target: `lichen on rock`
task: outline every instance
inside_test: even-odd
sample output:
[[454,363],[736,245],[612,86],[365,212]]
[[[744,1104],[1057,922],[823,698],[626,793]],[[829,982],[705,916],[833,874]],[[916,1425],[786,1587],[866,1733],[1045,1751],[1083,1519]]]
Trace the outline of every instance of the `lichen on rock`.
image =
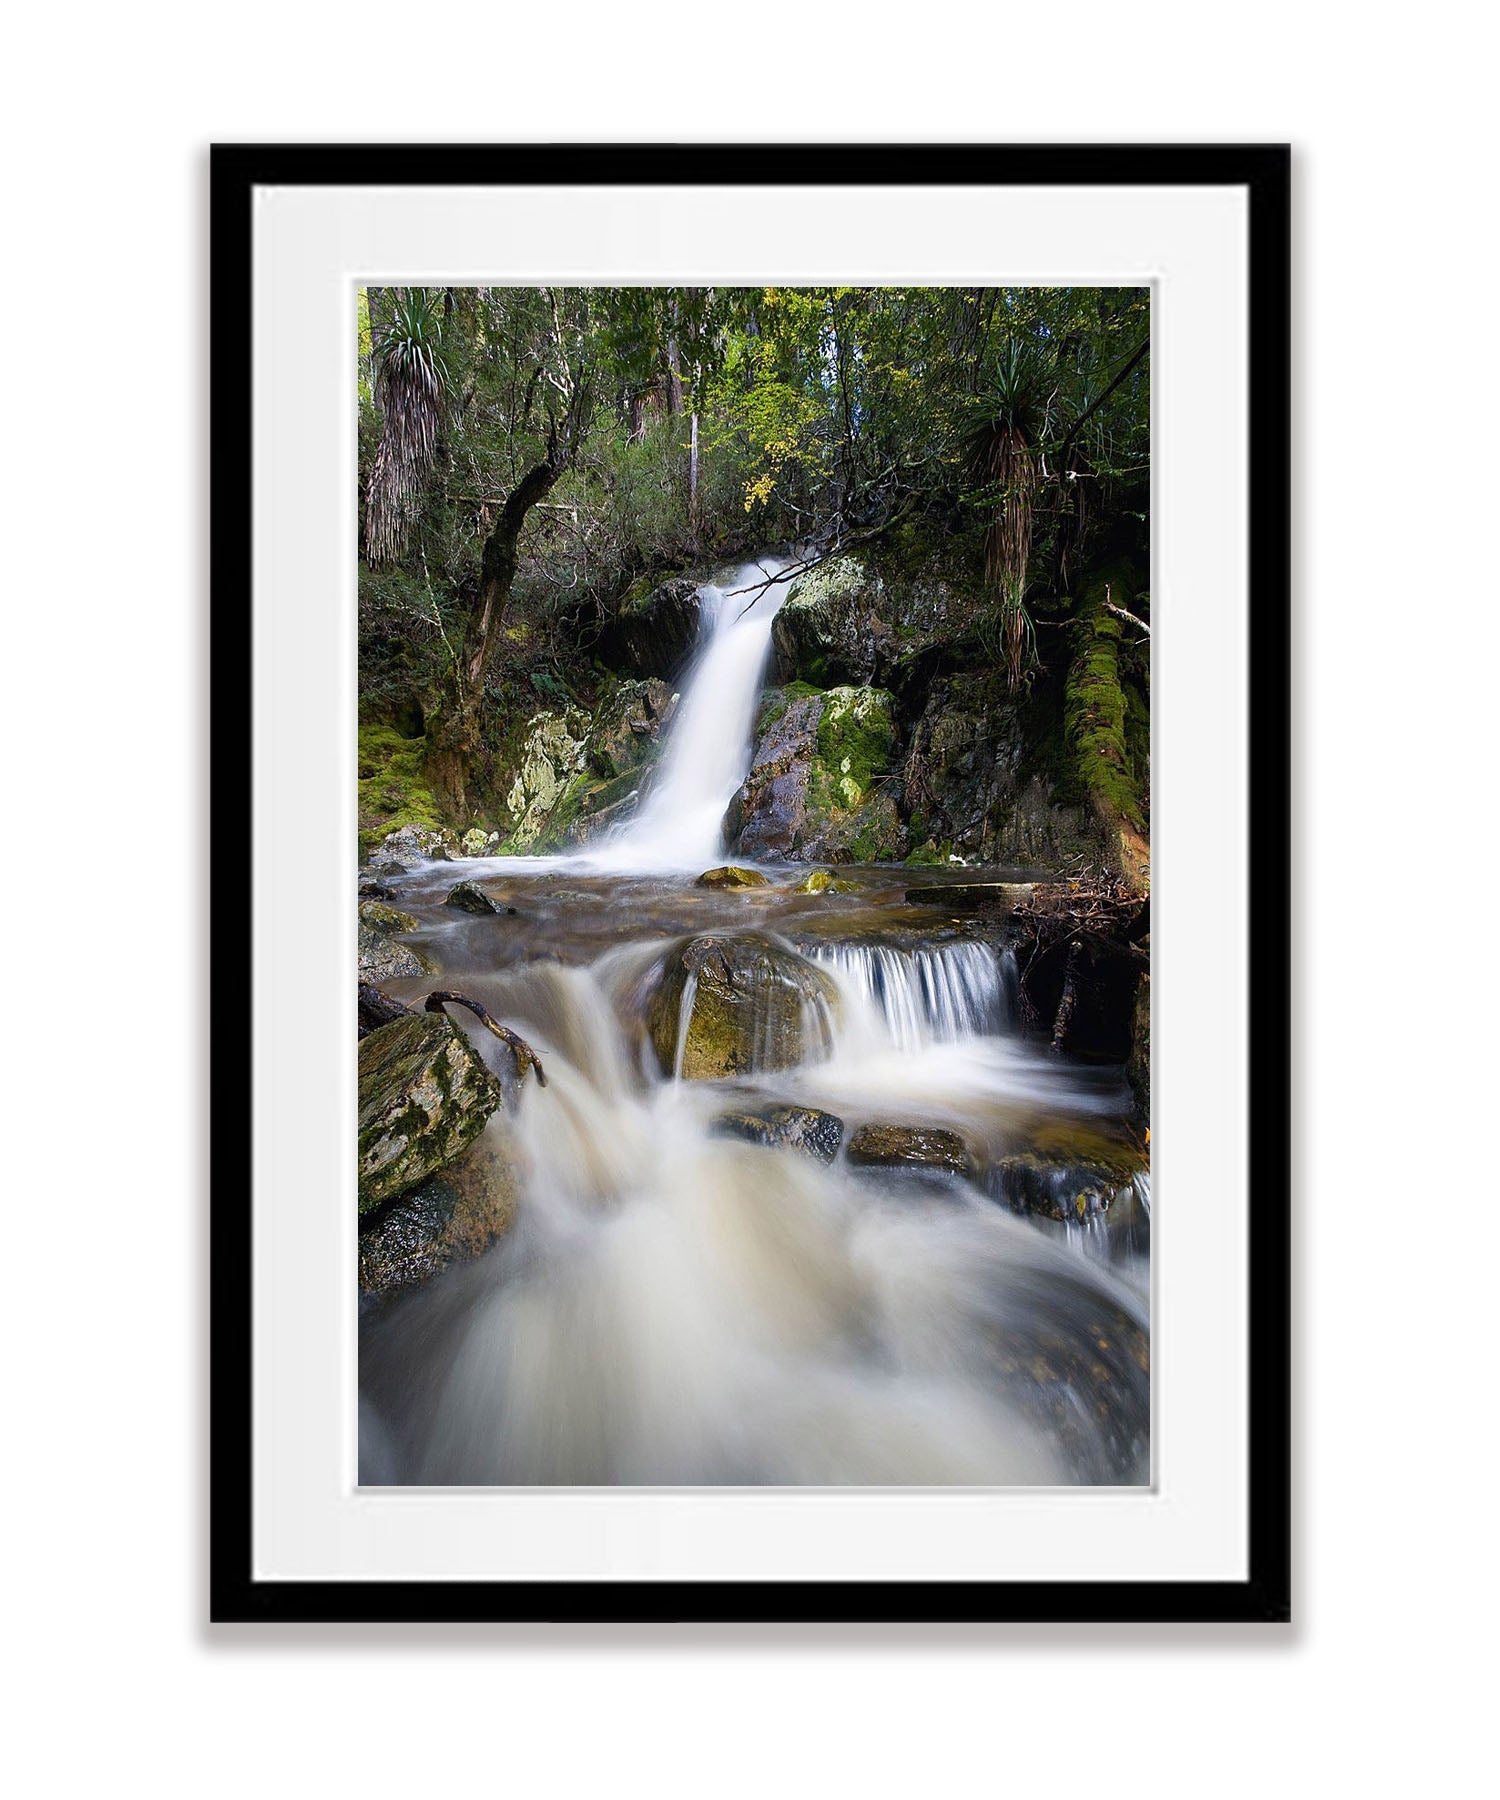
[[408,1015],[370,1033],[359,1042],[358,1120],[358,1172],[359,1210],[362,1215],[413,1186],[453,1160],[471,1143],[504,1099],[502,1083],[487,1068],[459,1030],[445,1017],[425,1013]]
[[560,713],[545,711],[534,716],[528,724],[518,767],[505,800],[513,830],[511,842],[514,851],[531,850],[546,833],[569,796],[586,785],[588,715],[571,706]]
[[432,964],[428,957],[411,946],[397,941],[387,928],[374,926],[361,916],[357,936],[358,976],[360,981],[380,985],[389,981],[417,978],[431,971]]

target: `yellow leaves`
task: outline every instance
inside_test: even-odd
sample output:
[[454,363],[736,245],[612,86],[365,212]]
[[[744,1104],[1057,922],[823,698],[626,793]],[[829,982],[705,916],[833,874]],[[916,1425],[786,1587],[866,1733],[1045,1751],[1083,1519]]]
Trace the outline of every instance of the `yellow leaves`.
[[764,505],[768,503],[775,486],[774,477],[769,473],[764,473],[746,484],[745,493],[744,510],[749,513],[757,503]]

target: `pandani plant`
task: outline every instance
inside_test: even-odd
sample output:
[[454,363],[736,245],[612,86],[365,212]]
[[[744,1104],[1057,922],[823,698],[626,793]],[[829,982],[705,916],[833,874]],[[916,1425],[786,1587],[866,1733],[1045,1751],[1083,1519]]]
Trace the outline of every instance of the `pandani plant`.
[[402,555],[419,509],[424,485],[436,459],[450,383],[443,347],[441,310],[431,289],[387,289],[388,316],[376,327],[373,343],[375,394],[383,418],[383,433],[368,476],[364,514],[365,555],[371,566],[394,561]]
[[984,538],[984,585],[994,600],[1008,688],[1018,690],[1035,640],[1026,606],[1034,506],[1041,472],[1040,451],[1056,387],[1052,359],[1035,343],[1011,338],[1001,347],[988,388],[981,398],[982,414],[970,437],[970,458],[991,510]]

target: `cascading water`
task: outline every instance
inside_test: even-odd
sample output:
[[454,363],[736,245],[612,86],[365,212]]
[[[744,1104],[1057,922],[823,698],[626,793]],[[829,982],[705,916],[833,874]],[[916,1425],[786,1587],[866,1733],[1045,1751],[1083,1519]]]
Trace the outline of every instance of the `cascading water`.
[[[514,1176],[515,1220],[485,1256],[363,1312],[361,1340],[361,1480],[383,1484],[926,1484],[1135,1483],[1149,1478],[1148,1188],[1137,1184],[1128,1255],[1110,1261],[1094,1217],[1088,1233],[1013,1214],[991,1174],[1046,1143],[1114,1131],[1128,1102],[1117,1070],[1074,1067],[1028,1043],[1017,1025],[1015,958],[1003,945],[906,904],[902,872],[849,868],[850,892],[801,895],[795,868],[746,893],[714,893],[686,880],[722,858],[721,819],[749,764],[750,732],[787,565],[766,559],[701,592],[704,632],[652,785],[632,823],[608,843],[567,858],[494,860],[474,868],[502,908],[478,918],[442,905],[454,872],[441,864],[409,877],[400,891],[444,977],[527,1037],[546,1063],[548,1087],[526,1080],[486,1129],[486,1143]],[[763,955],[733,990],[747,1017],[746,1052],[731,1079],[685,1078],[685,1046],[704,991],[696,971],[681,981],[669,1029],[653,1038],[647,1018],[675,945],[694,932],[739,941],[748,931]],[[845,1152],[861,1128],[891,1125],[963,1139],[971,1171],[865,1166]],[[745,1140],[744,1123],[790,1111],[832,1129],[831,1162],[787,1143]],[[808,977],[800,1058],[790,1066],[769,1021],[787,967]],[[473,1047],[501,1074],[508,1067],[494,1038],[464,1021]],[[430,980],[391,985],[417,1001]]]
[[789,588],[787,559],[767,558],[740,566],[719,585],[708,584],[698,589],[702,646],[684,684],[678,711],[667,733],[658,775],[646,792],[634,819],[586,857],[588,864],[603,868],[700,872],[721,854],[723,817],[749,766],[750,734],[770,647],[772,624]]
[[867,1038],[886,1037],[897,1049],[916,1050],[933,1043],[996,1035],[1011,1024],[1014,1010],[1015,960],[1012,952],[979,941],[909,948],[853,943],[813,949],[812,959],[832,971],[842,990],[854,1031]]

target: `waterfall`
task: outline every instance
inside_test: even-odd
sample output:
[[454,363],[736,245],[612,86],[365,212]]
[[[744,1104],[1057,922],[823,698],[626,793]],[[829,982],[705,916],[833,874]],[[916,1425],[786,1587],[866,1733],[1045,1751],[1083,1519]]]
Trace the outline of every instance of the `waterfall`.
[[583,860],[598,867],[650,871],[702,871],[722,855],[722,820],[747,771],[752,750],[751,733],[769,651],[773,619],[787,593],[786,560],[768,557],[737,567],[721,586],[709,584],[699,588],[701,648],[683,683],[678,711],[666,734],[660,767],[634,818],[612,838],[591,848]]
[[835,977],[845,1001],[844,1035],[867,1039],[872,1033],[897,1049],[911,1051],[935,1044],[997,1035],[1009,1029],[1014,1017],[1015,965],[1013,953],[977,941],[907,948],[866,943],[844,943],[816,948],[808,954]]

